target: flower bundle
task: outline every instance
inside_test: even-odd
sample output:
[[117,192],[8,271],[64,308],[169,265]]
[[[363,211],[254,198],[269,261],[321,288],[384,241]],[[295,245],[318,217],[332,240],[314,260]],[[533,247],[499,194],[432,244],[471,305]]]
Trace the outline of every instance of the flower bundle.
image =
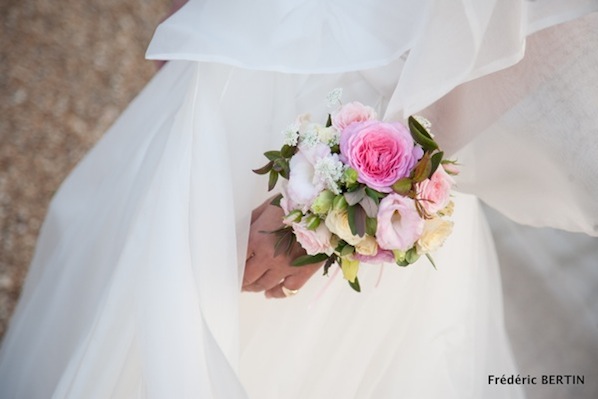
[[451,189],[455,183],[452,176],[458,173],[454,161],[446,160],[429,130],[429,121],[419,117],[409,117],[407,127],[398,122],[386,122],[378,120],[374,109],[358,102],[340,104],[340,88],[329,94],[329,102],[337,106],[324,124],[312,122],[309,115],[300,115],[295,122],[284,131],[284,144],[279,151],[269,151],[264,154],[270,162],[253,172],[260,174],[269,174],[269,191],[275,187],[280,177],[284,178],[280,194],[272,202],[284,209],[283,227],[273,232],[278,235],[275,251],[276,255],[290,250],[297,241],[308,254],[293,260],[295,266],[324,262],[324,275],[335,262],[341,267],[344,276],[354,290],[360,291],[358,272],[360,264],[393,263],[403,267],[413,263],[424,254],[434,266],[430,253],[440,247],[452,230],[453,224],[448,218],[452,213]]

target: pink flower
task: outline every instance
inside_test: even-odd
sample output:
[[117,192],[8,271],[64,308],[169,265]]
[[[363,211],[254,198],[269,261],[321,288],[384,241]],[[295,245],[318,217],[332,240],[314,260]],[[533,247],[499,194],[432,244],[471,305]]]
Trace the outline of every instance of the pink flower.
[[293,223],[292,226],[297,240],[302,247],[306,250],[307,254],[312,255],[320,253],[329,253],[331,249],[330,241],[331,233],[327,228],[323,222],[314,230],[308,230],[304,223]]
[[445,208],[450,203],[450,191],[455,182],[453,178],[445,170],[441,164],[430,178],[423,181],[417,185],[417,189],[421,203],[421,204],[428,213],[433,214]]
[[413,199],[392,193],[381,200],[379,207],[377,218],[377,223],[376,238],[380,247],[389,250],[397,250],[406,251],[412,247],[422,234],[424,226],[424,221],[419,215],[417,211]]
[[379,249],[375,255],[371,256],[364,255],[357,253],[354,255],[356,259],[363,263],[372,264],[395,263],[395,259],[394,255],[392,251]]
[[341,131],[351,124],[357,122],[363,122],[369,120],[375,119],[377,115],[374,109],[368,106],[366,106],[358,102],[354,102],[343,105],[337,113],[333,115],[332,122],[333,126],[339,131]]
[[417,162],[423,154],[421,147],[416,146],[407,128],[400,123],[388,123],[376,121],[367,121],[350,124],[341,134],[340,147],[345,162],[358,172],[358,181],[367,185],[372,188],[382,192],[392,192],[390,186],[399,179],[408,176]]

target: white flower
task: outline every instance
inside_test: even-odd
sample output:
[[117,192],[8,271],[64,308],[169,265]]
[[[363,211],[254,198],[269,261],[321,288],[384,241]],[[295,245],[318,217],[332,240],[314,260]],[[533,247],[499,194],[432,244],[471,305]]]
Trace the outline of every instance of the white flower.
[[290,173],[288,183],[286,187],[286,196],[290,202],[301,209],[306,210],[310,207],[312,202],[317,196],[322,191],[323,187],[316,176],[315,167],[319,160],[327,157],[330,153],[330,147],[320,143],[312,147],[307,146],[303,143],[300,143],[299,150],[290,160]]
[[283,143],[292,147],[296,146],[299,140],[299,125],[298,127],[296,123],[293,123],[293,124],[286,127],[282,132],[282,134],[284,137]]
[[332,147],[333,146],[339,144],[340,138],[340,134],[338,130],[332,126],[328,127],[319,127],[318,132],[319,141]]
[[322,186],[330,190],[335,194],[339,194],[340,190],[338,186],[338,182],[343,175],[345,166],[339,159],[338,154],[332,154],[328,156],[320,159],[315,164],[315,177],[317,182]]
[[282,133],[284,137],[283,143],[286,145],[292,146],[296,146],[298,144],[299,136],[299,127],[296,123],[288,126],[282,131]]
[[318,124],[313,123],[308,125],[307,125],[305,129],[301,130],[299,133],[301,143],[308,147],[313,147],[319,143],[319,133],[318,135],[319,128]]
[[331,108],[341,104],[341,98],[343,93],[343,89],[341,88],[336,88],[334,89],[328,93],[327,98],[327,106]]

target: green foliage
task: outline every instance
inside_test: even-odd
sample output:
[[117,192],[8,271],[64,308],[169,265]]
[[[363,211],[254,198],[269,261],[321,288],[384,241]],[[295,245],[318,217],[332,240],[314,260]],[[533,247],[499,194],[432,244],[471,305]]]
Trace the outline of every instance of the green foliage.
[[320,254],[312,255],[306,255],[300,256],[292,261],[292,266],[301,266],[323,262],[327,260],[329,256],[327,254],[323,253],[318,253]]

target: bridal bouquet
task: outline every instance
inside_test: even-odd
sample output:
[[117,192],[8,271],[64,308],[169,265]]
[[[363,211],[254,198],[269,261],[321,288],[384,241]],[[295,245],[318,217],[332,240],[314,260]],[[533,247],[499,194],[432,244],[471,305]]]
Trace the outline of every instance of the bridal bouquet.
[[276,255],[290,250],[297,241],[308,253],[294,260],[295,267],[324,261],[324,275],[335,262],[341,267],[344,277],[353,289],[360,291],[358,272],[360,264],[393,263],[403,267],[413,263],[424,254],[435,267],[430,253],[440,247],[451,232],[453,224],[448,218],[452,213],[451,189],[454,184],[453,175],[458,173],[455,162],[447,160],[432,136],[429,122],[422,117],[409,117],[407,127],[398,122],[385,122],[377,119],[375,109],[357,102],[340,104],[341,90],[337,89],[329,95],[329,105],[336,107],[324,124],[313,122],[308,114],[300,115],[295,122],[284,131],[284,144],[280,150],[265,152],[269,162],[254,173],[269,174],[269,191],[275,187],[280,177],[284,178],[280,194],[272,202],[284,209],[283,227],[273,232],[278,235],[275,251]]

